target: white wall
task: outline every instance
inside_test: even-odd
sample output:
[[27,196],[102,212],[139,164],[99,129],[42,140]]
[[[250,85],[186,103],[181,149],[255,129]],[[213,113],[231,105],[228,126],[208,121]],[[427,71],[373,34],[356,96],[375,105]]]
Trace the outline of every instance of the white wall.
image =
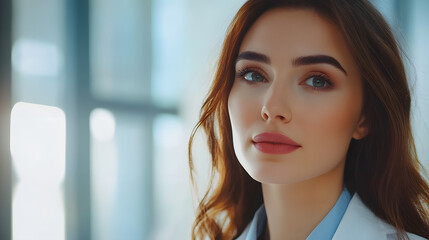
[[[227,27],[244,0],[221,0],[217,1],[201,0],[161,0],[155,2],[154,7],[160,16],[154,16],[160,27],[165,28],[159,32],[154,31],[155,45],[162,41],[160,48],[154,52],[155,65],[153,73],[156,81],[157,77],[173,79],[180,82],[182,86],[173,85],[177,88],[182,88],[178,124],[183,130],[178,130],[178,144],[173,144],[170,149],[165,149],[162,151],[170,151],[172,157],[160,157],[155,164],[155,200],[156,228],[152,239],[190,239],[191,225],[194,219],[194,208],[196,201],[192,197],[192,192],[189,175],[189,170],[187,154],[187,145],[190,134],[198,119],[200,109],[211,82],[216,63]],[[205,140],[199,137],[196,141],[194,152],[194,158],[198,173],[198,184],[204,190],[207,177],[209,160],[205,145]],[[166,46],[172,51],[164,52],[162,46]],[[159,58],[159,54],[163,54],[163,59]]]

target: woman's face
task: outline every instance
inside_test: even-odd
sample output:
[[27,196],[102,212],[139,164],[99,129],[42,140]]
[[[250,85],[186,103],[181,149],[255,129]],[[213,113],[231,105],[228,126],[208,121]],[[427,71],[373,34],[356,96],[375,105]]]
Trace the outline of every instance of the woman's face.
[[273,9],[261,16],[247,33],[241,45],[236,63],[236,75],[228,101],[228,109],[232,127],[234,151],[243,168],[255,179],[264,183],[291,183],[303,181],[333,173],[342,174],[349,144],[352,138],[359,139],[367,135],[362,114],[363,96],[362,84],[357,66],[340,31],[330,22],[310,9]]

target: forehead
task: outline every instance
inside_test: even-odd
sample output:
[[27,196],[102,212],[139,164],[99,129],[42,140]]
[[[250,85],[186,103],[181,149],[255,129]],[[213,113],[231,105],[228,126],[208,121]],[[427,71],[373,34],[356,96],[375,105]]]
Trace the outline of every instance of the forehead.
[[338,28],[328,20],[313,10],[309,9],[281,8],[277,8],[266,12],[255,22],[246,34],[240,47],[240,52],[245,51],[254,51],[266,54],[275,62],[305,55],[312,55],[323,54],[332,56],[347,65],[355,65],[353,61],[351,53],[345,40]]

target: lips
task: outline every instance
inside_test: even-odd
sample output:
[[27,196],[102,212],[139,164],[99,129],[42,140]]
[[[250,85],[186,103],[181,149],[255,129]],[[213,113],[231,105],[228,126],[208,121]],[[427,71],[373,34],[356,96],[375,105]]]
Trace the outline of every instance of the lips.
[[264,153],[269,154],[287,154],[296,150],[301,147],[298,143],[295,142],[291,139],[279,133],[263,133],[254,137],[252,142],[256,149]]

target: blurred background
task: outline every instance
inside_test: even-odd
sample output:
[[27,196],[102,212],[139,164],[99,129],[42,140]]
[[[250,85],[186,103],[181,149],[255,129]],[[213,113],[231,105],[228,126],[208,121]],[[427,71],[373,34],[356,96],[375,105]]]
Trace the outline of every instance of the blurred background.
[[[7,0],[1,0],[0,5],[0,209],[0,239],[28,240],[41,239],[46,240],[189,239],[195,200],[192,196],[187,157],[187,144],[190,133],[198,118],[199,110],[210,84],[227,26],[244,0]],[[372,0],[388,20],[402,44],[410,61],[407,65],[415,101],[413,108],[413,127],[420,160],[429,169],[429,45],[429,0]],[[204,189],[207,176],[208,157],[202,137],[198,136],[194,153],[198,171],[199,186]]]

